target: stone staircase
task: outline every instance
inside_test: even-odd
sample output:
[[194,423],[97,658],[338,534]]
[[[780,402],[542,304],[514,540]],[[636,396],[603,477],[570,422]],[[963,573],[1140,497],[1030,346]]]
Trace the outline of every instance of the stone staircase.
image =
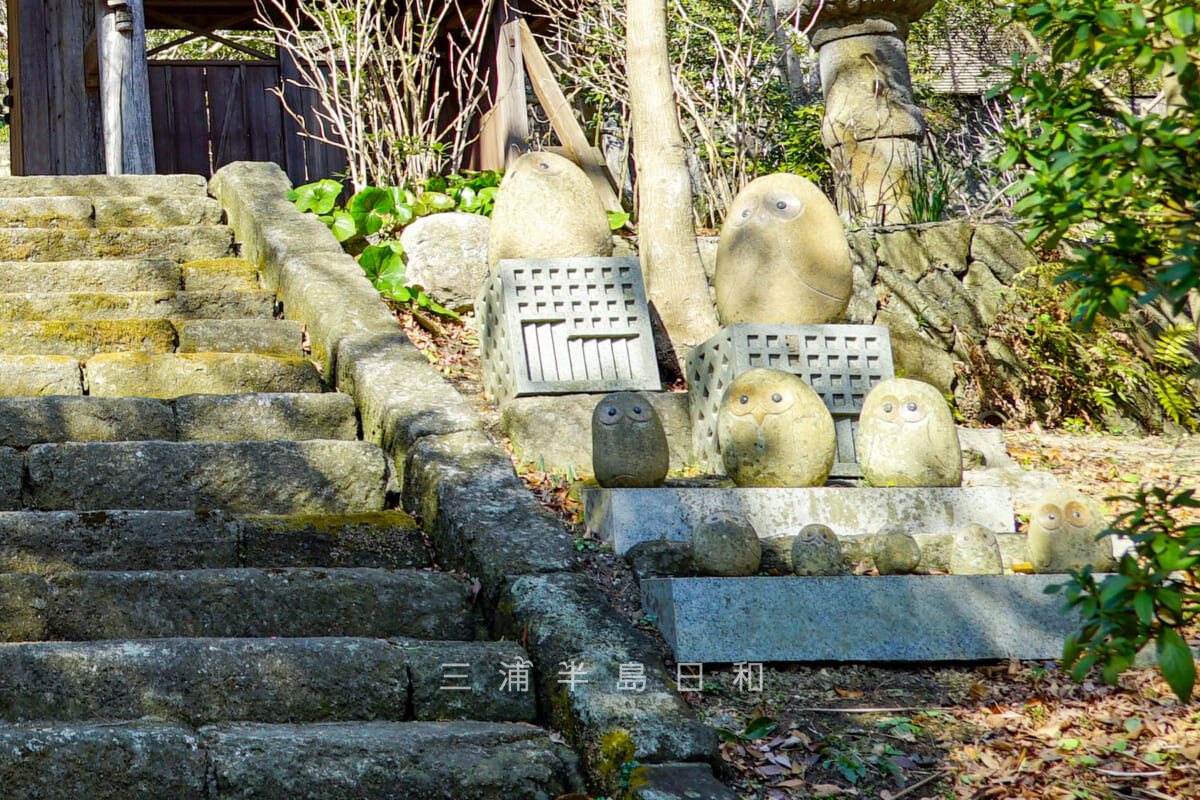
[[265,798],[548,799],[583,788],[575,754],[535,725],[535,693],[501,687],[505,670],[529,657],[516,642],[489,641],[471,580],[439,570],[413,518],[395,509],[391,464],[381,448],[361,439],[354,399],[330,391],[306,354],[301,324],[275,318],[275,295],[261,289],[256,268],[235,258],[237,245],[203,179],[191,176],[0,178],[0,642],[0,794],[5,798]]

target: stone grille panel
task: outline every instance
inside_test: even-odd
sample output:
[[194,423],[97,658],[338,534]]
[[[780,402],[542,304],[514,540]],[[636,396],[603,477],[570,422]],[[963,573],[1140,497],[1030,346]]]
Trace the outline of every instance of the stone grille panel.
[[757,367],[777,369],[797,375],[817,392],[833,415],[838,438],[838,452],[834,475],[857,475],[854,441],[858,416],[867,393],[882,380],[895,377],[889,331],[885,326],[851,325],[795,325],[742,323],[728,326],[687,356],[687,375],[694,453],[699,461],[713,471],[724,472],[717,444],[717,413],[726,388],[739,374]]
[[661,389],[642,275],[638,258],[571,258],[563,259],[504,259],[486,283],[478,304],[484,387],[501,405],[516,397],[529,395]]

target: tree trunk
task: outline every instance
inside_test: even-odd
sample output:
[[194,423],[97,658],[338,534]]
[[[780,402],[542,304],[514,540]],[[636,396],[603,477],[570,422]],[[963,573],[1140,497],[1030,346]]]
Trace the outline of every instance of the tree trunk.
[[650,302],[655,306],[677,353],[702,343],[718,330],[717,321],[697,244],[693,222],[691,184],[683,138],[678,123],[667,50],[666,15],[664,0],[627,0],[627,65],[637,178],[639,250]]

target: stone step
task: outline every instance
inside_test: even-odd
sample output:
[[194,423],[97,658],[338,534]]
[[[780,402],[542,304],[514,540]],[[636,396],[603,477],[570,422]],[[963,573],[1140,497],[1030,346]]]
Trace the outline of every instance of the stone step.
[[534,692],[501,690],[504,665],[527,659],[524,649],[512,642],[432,642],[335,637],[254,639],[190,638],[81,642],[37,642],[0,645],[0,720],[11,722],[157,719],[196,726],[231,721],[285,723],[387,720],[475,719],[489,721],[531,721],[536,715]]
[[216,200],[205,196],[144,195],[128,197],[97,197],[92,200],[95,226],[101,228],[160,227],[192,225],[218,225],[224,223],[224,210]]
[[10,198],[0,197],[0,227],[61,228],[91,228],[93,223],[93,203],[88,197],[32,197]]
[[292,320],[258,319],[233,319],[174,321],[178,336],[177,352],[182,353],[220,352],[225,353],[250,353],[296,359],[303,359],[303,323]]
[[180,265],[172,261],[148,258],[144,259],[79,260],[38,262],[26,261],[14,261],[0,262],[0,273],[4,276],[3,289],[8,292],[82,292],[97,291],[120,292],[149,291],[176,291],[183,288]]
[[275,300],[273,293],[258,290],[210,292],[172,291],[111,293],[107,292],[62,292],[0,293],[0,322],[39,321],[60,321],[65,322],[113,320],[211,320],[273,319]]
[[336,513],[376,511],[383,509],[389,472],[387,459],[380,447],[366,442],[314,440],[251,442],[133,442],[40,444],[30,447],[26,455],[26,502],[30,510],[151,509],[168,510],[217,509],[240,513]]
[[358,423],[353,399],[348,395],[333,393],[302,393],[294,394],[191,395],[168,401],[139,397],[33,397],[0,399],[0,446],[22,448],[41,443],[161,440],[166,441],[220,441],[332,439],[357,439]]
[[75,357],[47,355],[16,355],[0,354],[0,397],[36,397],[58,395],[83,395],[83,384],[81,365]]
[[182,726],[144,723],[0,725],[0,785],[4,785],[6,800],[194,800],[331,800],[515,800],[546,799],[585,791],[574,752],[552,741],[545,731],[531,726],[483,722],[365,722],[298,724],[259,724],[242,722],[203,727],[195,731]]
[[98,353],[120,352],[155,353],[174,353],[178,339],[175,329],[168,320],[133,319],[129,320],[70,321],[50,320],[38,320],[18,322],[0,322],[0,354],[13,355],[61,355],[83,359]]
[[108,510],[102,511],[0,512],[0,572],[49,576],[77,570],[183,570],[252,567],[372,567],[394,569],[431,567],[433,562],[420,530],[410,515],[396,510],[334,515],[230,515],[217,511]]
[[25,261],[54,261],[115,258],[122,259],[152,258],[184,262],[233,256],[234,244],[231,229],[225,226],[172,226],[157,228],[150,227],[91,229],[14,228],[0,228],[0,260]]
[[188,262],[180,265],[184,288],[191,291],[247,291],[261,288],[258,267],[246,259],[229,257]]
[[0,197],[45,197],[60,196],[93,197],[190,196],[207,196],[207,183],[201,175],[138,175],[116,176],[94,175],[75,175],[71,176],[46,176],[0,177]]
[[412,570],[299,568],[273,569],[237,568],[172,571],[81,571],[52,576],[0,574],[0,596],[30,598],[28,612],[7,614],[0,622],[0,641],[79,641],[183,637],[307,637],[338,636],[472,641],[478,637],[483,619],[474,611],[471,581],[448,573]]
[[307,360],[255,354],[229,353],[158,354],[135,353],[105,353],[88,358],[85,365],[85,381],[89,395],[106,397],[123,396],[170,398],[193,394],[242,394],[255,392],[280,393],[323,392],[325,387],[314,365]]

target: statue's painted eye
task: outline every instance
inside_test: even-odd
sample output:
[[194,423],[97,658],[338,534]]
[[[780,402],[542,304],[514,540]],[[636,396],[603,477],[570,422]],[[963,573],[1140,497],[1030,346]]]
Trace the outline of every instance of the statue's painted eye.
[[641,414],[642,410],[640,406],[634,406],[632,410],[634,414]]
[[883,409],[885,413],[892,413],[894,409],[893,403],[889,402],[885,402],[883,405]]
[[781,200],[776,203],[776,209],[783,210],[787,208],[787,203]]
[[748,395],[744,394],[740,396],[740,400],[741,404],[748,404],[749,399]]
[[782,397],[780,393],[774,393],[771,398],[773,402],[778,403],[782,402]]
[[743,210],[742,215],[741,215],[743,219],[747,218],[752,214],[752,210],[749,208],[747,208]]
[[618,411],[615,407],[610,407],[607,412],[609,416],[613,416],[617,415]]
[[910,412],[914,412],[918,409],[917,403],[913,402],[909,402],[906,407]]

